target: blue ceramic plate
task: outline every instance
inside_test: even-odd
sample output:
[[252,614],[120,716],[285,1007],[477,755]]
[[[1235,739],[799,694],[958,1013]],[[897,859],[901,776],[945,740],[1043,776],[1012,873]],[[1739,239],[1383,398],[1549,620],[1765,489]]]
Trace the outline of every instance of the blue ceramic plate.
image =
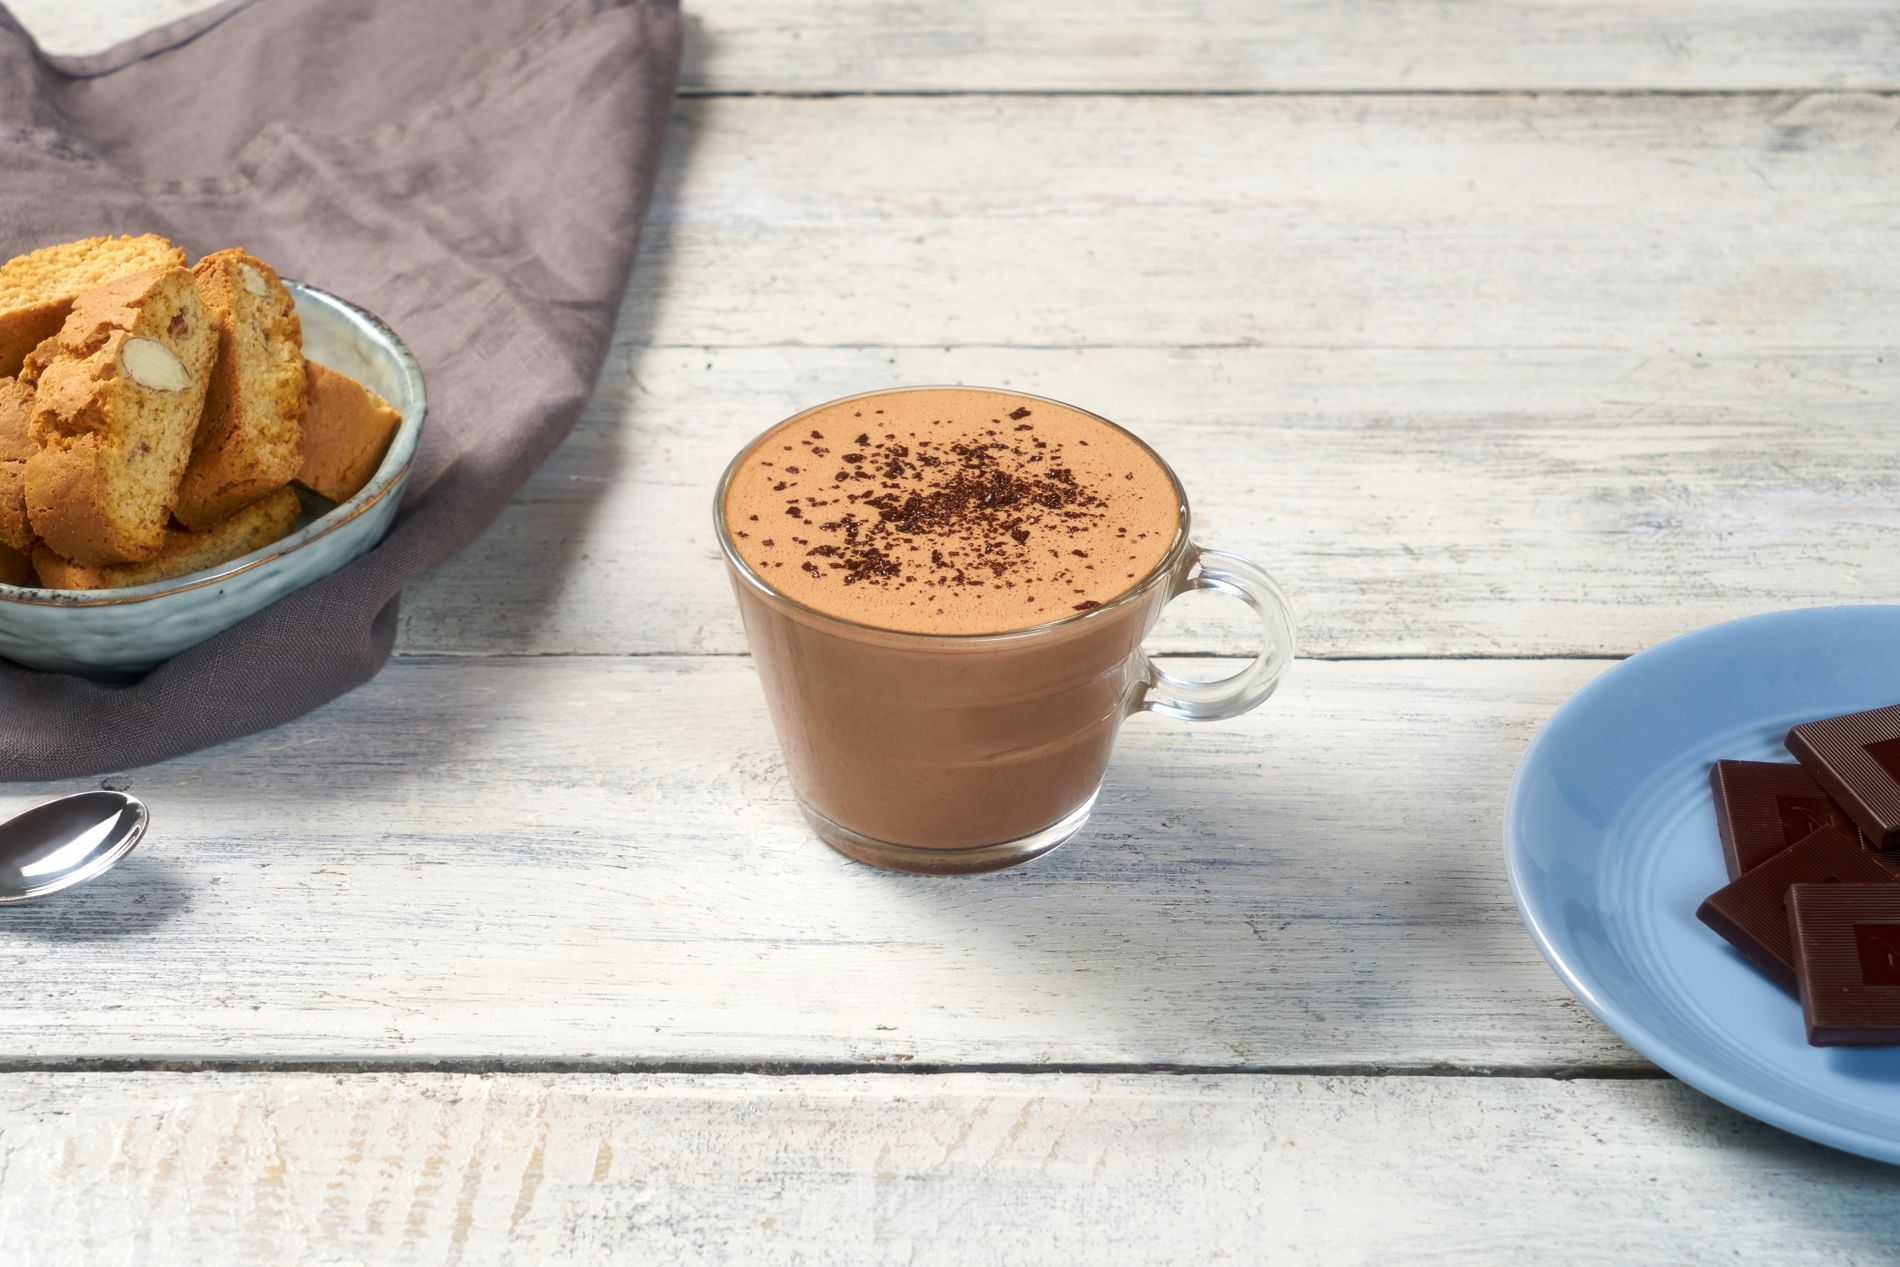
[[1792,760],[1781,743],[1791,724],[1900,702],[1900,606],[1863,606],[1790,611],[1736,621],[1674,639],[1610,668],[1560,708],[1530,746],[1513,781],[1505,817],[1506,866],[1519,911],[1545,957],[1583,1004],[1641,1054],[1696,1088],[1755,1118],[1828,1145],[1900,1165],[1900,1049],[1817,1049],[1807,1045],[1800,1004],[1757,972],[1694,917],[1701,900],[1726,881],[1707,775],[1715,759]]

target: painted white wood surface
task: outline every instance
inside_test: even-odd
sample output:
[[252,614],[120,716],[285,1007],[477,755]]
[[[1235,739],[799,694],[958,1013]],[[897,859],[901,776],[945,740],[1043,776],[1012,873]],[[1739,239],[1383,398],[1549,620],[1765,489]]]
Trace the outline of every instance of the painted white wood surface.
[[[111,875],[59,901],[9,910],[0,926],[0,1067],[75,1059],[429,1061],[1013,1064],[1154,1062],[1241,1068],[1638,1066],[1642,1063],[1565,994],[1518,925],[1500,864],[1500,814],[1511,769],[1538,723],[1603,664],[1558,661],[1305,663],[1260,713],[1198,727],[1143,714],[1127,724],[1097,815],[1085,836],[1034,867],[965,881],[890,876],[846,861],[811,838],[791,802],[750,661],[736,656],[399,660],[348,700],[268,734],[132,774],[125,781],[154,807],[153,838]],[[4,787],[0,814],[54,789]]]
[[[1820,353],[1789,350],[1717,356],[1665,350],[807,348],[683,349],[620,345],[580,426],[482,540],[405,595],[400,646],[411,653],[739,653],[745,647],[712,531],[711,487],[742,442],[795,408],[883,382],[961,382],[1007,384],[1094,406],[1131,425],[1172,461],[1191,493],[1201,539],[1257,558],[1278,576],[1297,606],[1304,652],[1321,656],[1626,654],[1694,627],[1755,612],[1827,602],[1900,599],[1900,350]],[[1155,645],[1175,651],[1242,652],[1256,635],[1240,606],[1208,601],[1170,615]]]
[[1890,350],[1900,280],[1900,220],[1891,213],[1893,173],[1900,164],[1900,96],[1815,94],[1590,96],[725,98],[681,101],[621,333],[626,342],[687,346],[1265,346],[1285,348],[1611,349],[1712,358],[1799,350]]
[[1534,89],[1756,89],[1785,87],[1893,87],[1900,78],[1900,15],[1884,0],[1466,0],[1396,3],[1387,0],[1041,0],[971,0],[949,5],[917,0],[686,0],[690,51],[684,82],[695,90],[917,91],[1290,91]]
[[[1387,0],[1054,0],[1033,4],[1002,0],[933,4],[912,0],[685,0],[688,50],[681,81],[688,91],[1263,91],[1347,90],[1892,88],[1900,81],[1900,21],[1888,0],[1529,0],[1395,4]],[[51,52],[96,52],[163,20],[211,7],[215,0],[8,0]]]
[[[218,1262],[433,1263],[1208,1263],[1869,1264],[1889,1261],[1900,1236],[1900,1172],[1779,1135],[1670,1082],[1407,1078],[900,1075],[791,1078],[407,1075],[340,1078],[312,1075],[26,1075],[0,1080],[0,1211],[11,1262],[48,1267],[157,1267]],[[87,1218],[47,1200],[58,1193],[85,1193]]]

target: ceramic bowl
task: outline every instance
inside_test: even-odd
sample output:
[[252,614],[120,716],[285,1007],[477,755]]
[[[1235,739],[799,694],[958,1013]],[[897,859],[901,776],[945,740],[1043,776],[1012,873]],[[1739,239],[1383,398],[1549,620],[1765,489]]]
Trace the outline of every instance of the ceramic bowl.
[[108,591],[61,591],[0,585],[0,656],[36,668],[114,678],[139,673],[249,617],[276,600],[332,572],[376,545],[389,529],[408,479],[427,411],[423,382],[416,359],[389,327],[371,313],[314,287],[286,282],[296,302],[308,358],[356,378],[383,396],[402,413],[402,422],[374,478],[349,502],[317,511],[308,497],[305,513],[290,535],[264,548],[208,570],[149,585]]

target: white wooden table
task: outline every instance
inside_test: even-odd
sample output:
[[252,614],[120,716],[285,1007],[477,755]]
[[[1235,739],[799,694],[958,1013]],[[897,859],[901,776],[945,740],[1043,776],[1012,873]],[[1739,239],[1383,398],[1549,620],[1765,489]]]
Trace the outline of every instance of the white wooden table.
[[[1900,594],[1900,8],[1887,0],[1063,0],[691,0],[688,59],[662,187],[607,372],[577,431],[482,542],[407,597],[399,656],[371,686],[276,732],[114,779],[153,804],[155,837],[106,883],[0,919],[0,1253],[9,1264],[320,1262],[1884,1262],[1900,1247],[1900,1175],[1755,1124],[1662,1076],[1587,1015],[1543,965],[1512,911],[1499,858],[1500,811],[1514,761],[1552,708],[1617,657],[1701,624],[1768,609]],[[1029,869],[961,882],[890,877],[816,845],[796,817],[710,534],[711,483],[740,441],[795,407],[886,383],[1010,384],[1095,406],[1149,436],[1193,490],[1205,539],[1267,561],[1296,599],[1307,656],[1266,711],[1214,726],[1132,721],[1088,836]],[[94,48],[197,0],[31,1],[19,13],[60,49]],[[1212,602],[1170,617],[1157,644],[1196,661],[1239,654],[1246,626]],[[71,785],[0,788],[7,812]]]

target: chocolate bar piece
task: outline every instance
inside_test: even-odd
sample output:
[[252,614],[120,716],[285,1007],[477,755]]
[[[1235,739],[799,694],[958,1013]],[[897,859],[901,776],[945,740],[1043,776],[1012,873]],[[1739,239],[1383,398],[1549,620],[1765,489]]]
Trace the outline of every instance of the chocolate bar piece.
[[1796,885],[1789,892],[1790,929],[1795,949],[1796,974],[1810,1043],[1816,1046],[1857,1046],[1900,1045],[1900,884]]
[[1833,802],[1801,765],[1784,763],[1720,760],[1711,767],[1710,780],[1716,806],[1718,828],[1731,881],[1823,827],[1836,827],[1850,835],[1858,835],[1857,827],[1842,808]]
[[1877,850],[1900,850],[1900,705],[1794,726],[1785,744],[1821,786],[1860,827]]
[[1851,883],[1858,884],[1895,883],[1889,870],[1853,836],[1828,826],[1760,864],[1705,900],[1698,911],[1698,918],[1732,944],[1751,963],[1790,992],[1796,992],[1792,937],[1785,902],[1788,889],[1795,884]]

